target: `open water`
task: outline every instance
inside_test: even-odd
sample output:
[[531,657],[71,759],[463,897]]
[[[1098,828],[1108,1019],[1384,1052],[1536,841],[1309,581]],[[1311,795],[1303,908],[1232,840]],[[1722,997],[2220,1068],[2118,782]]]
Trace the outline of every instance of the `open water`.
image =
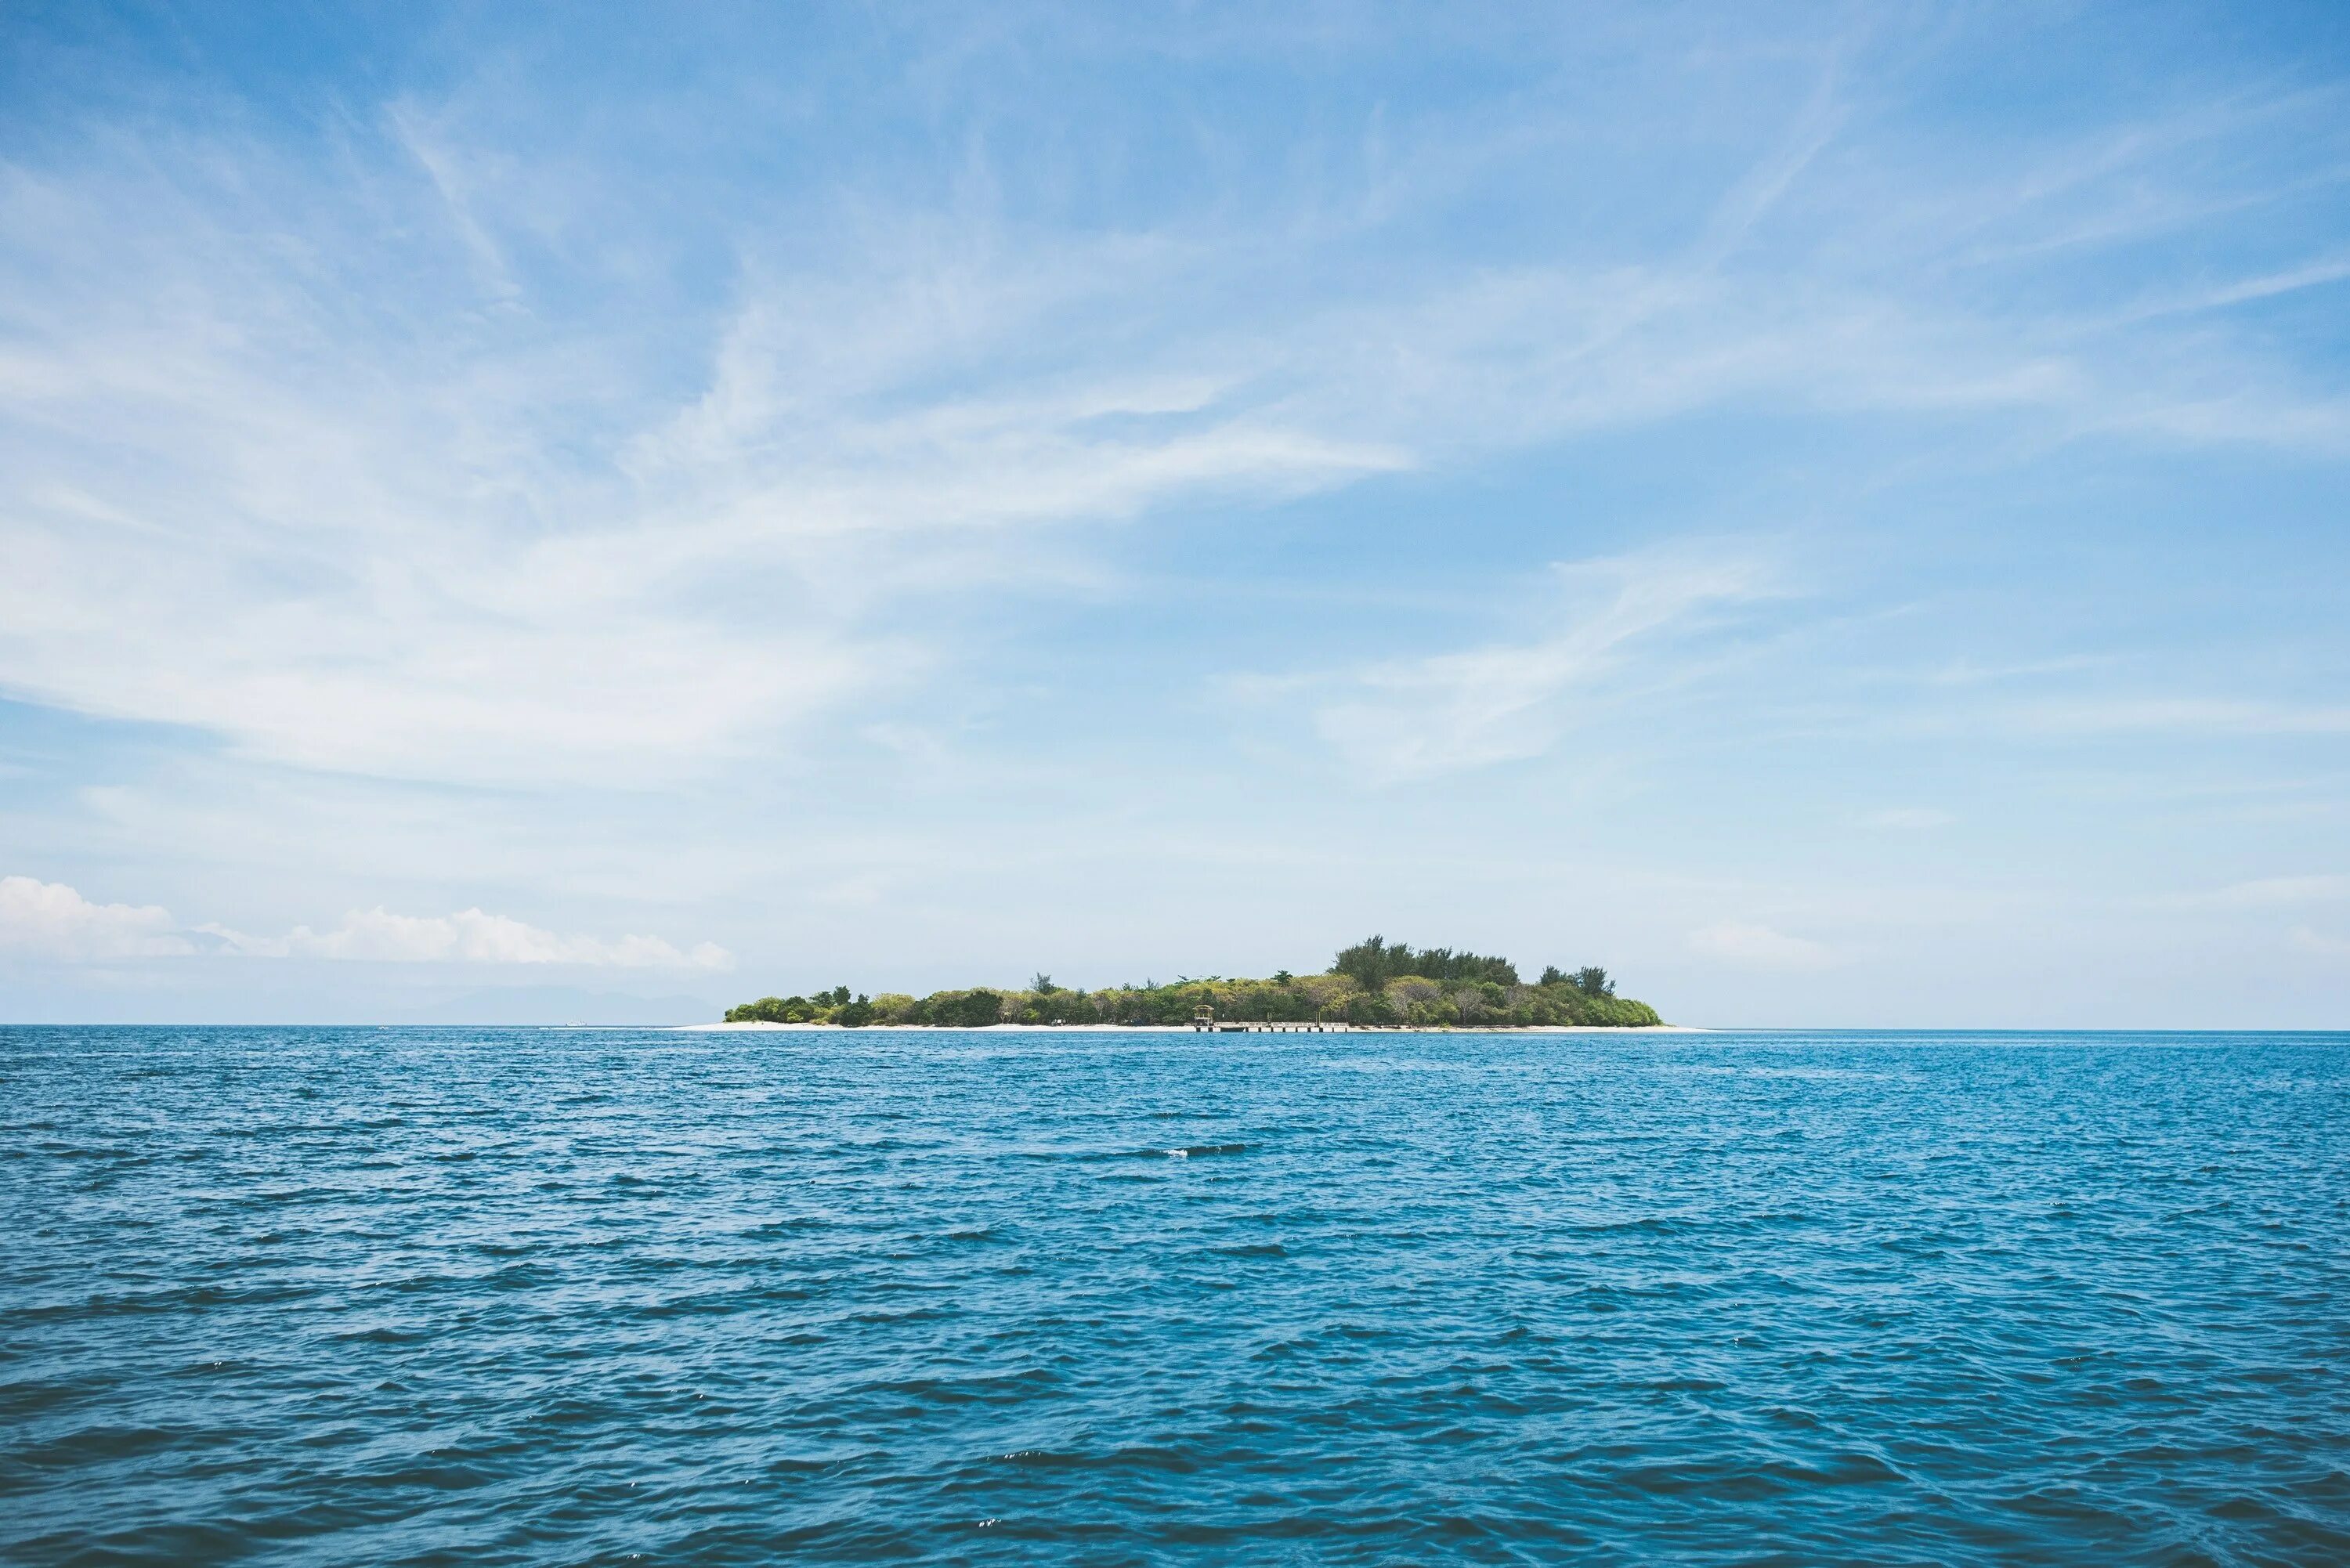
[[16,1563],[2350,1563],[2350,1037],[2047,1035],[1266,1035],[13,1029],[0,1038],[0,1556]]

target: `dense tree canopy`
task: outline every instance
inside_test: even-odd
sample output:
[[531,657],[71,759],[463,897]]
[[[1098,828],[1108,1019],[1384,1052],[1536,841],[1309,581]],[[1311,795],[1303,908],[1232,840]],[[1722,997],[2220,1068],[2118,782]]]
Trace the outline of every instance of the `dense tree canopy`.
[[1375,936],[1342,950],[1328,973],[1296,977],[1284,970],[1269,980],[1213,978],[1093,991],[1057,986],[1041,972],[1024,992],[978,988],[937,992],[924,999],[893,992],[852,999],[846,985],[809,996],[767,997],[729,1010],[727,1022],[879,1023],[972,1027],[1007,1023],[1099,1026],[1185,1023],[1205,1006],[1218,1020],[1249,1022],[1326,1022],[1430,1027],[1563,1025],[1645,1026],[1661,1022],[1649,1005],[1614,995],[1614,983],[1601,968],[1586,967],[1569,973],[1549,965],[1537,984],[1523,984],[1511,961],[1444,948],[1416,949]]
[[1337,952],[1329,972],[1348,975],[1367,989],[1378,989],[1390,980],[1409,975],[1440,981],[1488,981],[1509,987],[1521,983],[1515,966],[1507,959],[1442,948],[1415,950],[1406,943],[1388,943],[1377,934]]

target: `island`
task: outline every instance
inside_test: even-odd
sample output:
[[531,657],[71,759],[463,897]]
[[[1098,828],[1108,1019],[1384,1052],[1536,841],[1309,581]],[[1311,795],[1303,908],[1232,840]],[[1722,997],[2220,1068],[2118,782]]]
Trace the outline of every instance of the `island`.
[[846,984],[808,995],[768,996],[728,1010],[727,1023],[974,1027],[1005,1024],[1160,1028],[1241,1023],[1425,1028],[1656,1027],[1662,1022],[1649,1004],[1615,995],[1615,983],[1602,967],[1545,968],[1529,983],[1510,960],[1440,947],[1418,949],[1375,935],[1340,950],[1327,971],[1302,976],[1282,971],[1268,978],[1188,977],[1096,990],[1055,985],[1048,974],[1037,973],[1025,987],[978,987],[938,992],[921,999],[904,993],[853,994]]

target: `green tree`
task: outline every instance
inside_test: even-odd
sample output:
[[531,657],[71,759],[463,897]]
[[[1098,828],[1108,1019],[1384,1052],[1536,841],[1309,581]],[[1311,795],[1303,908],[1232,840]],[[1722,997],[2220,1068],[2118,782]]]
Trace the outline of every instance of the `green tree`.
[[1491,981],[1505,985],[1518,984],[1521,980],[1513,963],[1506,958],[1441,947],[1415,950],[1407,943],[1389,943],[1376,935],[1338,952],[1329,972],[1353,977],[1365,990],[1378,990],[1390,980],[1409,975],[1445,981]]
[[932,1012],[934,1022],[951,1026],[979,1027],[1002,1023],[1003,998],[1000,993],[984,989],[975,989],[948,998],[941,1007],[934,997]]
[[1391,950],[1381,935],[1374,934],[1364,940],[1339,950],[1331,966],[1330,972],[1347,975],[1367,992],[1376,992],[1384,986],[1388,979],[1403,971],[1397,967],[1398,960],[1409,954],[1408,946]]

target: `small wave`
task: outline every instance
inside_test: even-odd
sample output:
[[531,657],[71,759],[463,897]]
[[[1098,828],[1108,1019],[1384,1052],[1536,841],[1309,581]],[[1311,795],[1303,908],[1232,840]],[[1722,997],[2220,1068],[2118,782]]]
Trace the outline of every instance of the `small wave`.
[[[1,1259],[1,1535],[26,1561],[424,1560],[475,1535],[515,1568],[610,1559],[972,1561],[973,1521],[1003,1562],[1168,1556],[1372,1562],[1578,1555],[1606,1561],[2091,1562],[2120,1542],[2222,1562],[2350,1562],[2337,1348],[2350,1156],[2350,1050],[2251,1036],[2196,1053],[2126,1041],[2025,1072],[1998,1040],[1898,1045],[1923,1075],[1776,1084],[1659,1069],[1670,1054],[1866,1069],[1893,1049],[1879,1037],[1670,1043],[1464,1037],[1406,1048],[1460,1060],[1455,1076],[1333,1067],[1399,1043],[1325,1036],[1312,1048],[1167,1039],[1120,1055],[1043,1037],[961,1054],[903,1037],[795,1059],[748,1041],[696,1046],[721,1072],[613,1035],[424,1033],[223,1032],[219,1072],[139,1077],[151,1039],[0,1030],[0,1178],[25,1213]],[[2282,1073],[2314,1080],[2308,1101],[2272,1092]]]

